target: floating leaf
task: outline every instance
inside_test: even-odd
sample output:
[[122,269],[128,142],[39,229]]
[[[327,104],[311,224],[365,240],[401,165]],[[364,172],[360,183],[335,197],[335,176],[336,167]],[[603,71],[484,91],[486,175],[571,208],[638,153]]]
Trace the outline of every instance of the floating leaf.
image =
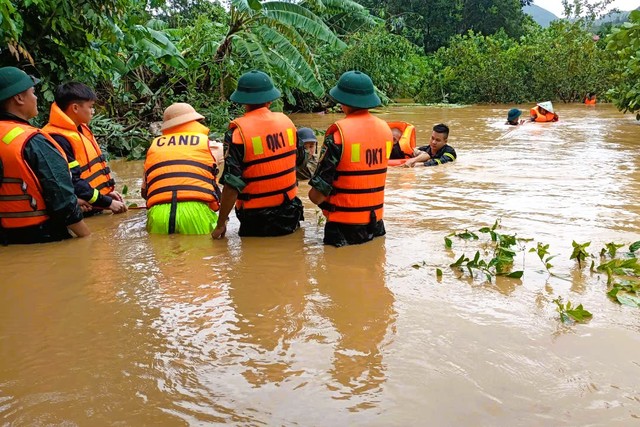
[[128,191],[128,186],[126,185],[124,185],[123,189],[122,187],[122,192],[120,193],[124,196],[127,195]]
[[443,274],[442,270],[440,268],[436,268],[436,276],[437,278],[441,278]]
[[620,304],[629,306],[634,307],[640,307],[640,297],[626,292],[618,292],[615,296],[615,297],[620,303]]
[[634,252],[640,249],[640,241],[636,241],[629,246],[629,250],[630,252]]
[[452,248],[452,240],[448,237],[444,237],[445,245],[445,247],[449,249]]
[[567,309],[566,314],[571,317],[571,318],[577,322],[584,322],[589,319],[592,318],[592,313],[591,313],[583,308],[582,304],[580,304],[574,309]]
[[516,272],[512,272],[506,275],[506,277],[520,279],[523,275],[524,272],[522,271],[514,271]]

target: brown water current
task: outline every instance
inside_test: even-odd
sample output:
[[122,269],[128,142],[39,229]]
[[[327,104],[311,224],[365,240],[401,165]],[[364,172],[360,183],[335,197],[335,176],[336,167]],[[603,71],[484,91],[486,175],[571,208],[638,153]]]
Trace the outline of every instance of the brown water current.
[[[144,210],[87,219],[93,236],[54,244],[0,247],[0,426],[93,426],[270,425],[335,426],[339,425],[608,426],[640,425],[640,309],[619,305],[606,297],[606,277],[570,260],[572,240],[591,243],[589,252],[597,255],[607,242],[631,243],[640,239],[640,123],[608,106],[556,105],[560,123],[505,127],[507,106],[434,107],[394,106],[377,112],[384,120],[404,119],[417,125],[419,145],[427,145],[433,124],[444,121],[452,128],[449,141],[460,157],[455,163],[431,168],[390,168],[387,182],[385,220],[388,235],[363,245],[341,248],[323,247],[319,211],[307,200],[308,183],[299,184],[306,219],[298,232],[281,238],[238,238],[238,221],[232,216],[226,240],[213,241],[207,236],[148,236]],[[472,280],[447,266],[463,253],[471,256],[482,244],[453,238],[453,249],[445,249],[443,238],[451,232],[490,226],[500,217],[500,232],[533,239],[517,255],[514,269],[524,269],[523,279]],[[551,301],[558,296],[584,305],[594,316],[588,324],[562,325]],[[119,183],[129,186],[128,201],[139,202],[142,162],[113,161]],[[341,115],[292,115],[296,125],[324,129]],[[549,243],[555,277],[548,274],[536,255],[527,251],[538,242]]]

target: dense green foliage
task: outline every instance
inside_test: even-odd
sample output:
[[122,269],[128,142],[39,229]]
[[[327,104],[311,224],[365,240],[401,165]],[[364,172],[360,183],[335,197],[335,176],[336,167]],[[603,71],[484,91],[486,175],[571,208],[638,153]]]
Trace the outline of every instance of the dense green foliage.
[[[614,52],[619,62],[618,66],[621,71],[622,77],[621,82],[611,90],[610,95],[619,109],[623,111],[637,112],[640,111],[640,10],[635,10],[629,16],[630,22],[625,23],[621,28],[614,29],[609,39],[607,49]],[[640,113],[636,113],[636,118],[640,121]]]
[[[596,13],[582,0],[564,2],[573,21],[561,21],[544,30],[521,12],[528,0],[424,0],[408,2],[397,0],[304,0],[296,3],[286,0],[231,0],[226,6],[207,0],[138,1],[56,0],[7,0],[0,2],[0,66],[16,65],[43,79],[39,89],[41,113],[37,123],[45,121],[56,84],[77,79],[97,89],[100,114],[91,125],[112,154],[141,157],[151,137],[149,123],[161,120],[163,108],[176,101],[189,102],[203,114],[213,133],[221,133],[239,107],[226,101],[241,73],[257,67],[268,72],[285,95],[274,107],[307,111],[327,109],[333,105],[326,92],[343,72],[354,68],[370,74],[383,100],[412,98],[424,102],[522,102],[544,99],[578,102],[589,90],[598,93],[600,101],[606,92],[623,111],[640,110],[638,35],[640,25],[637,13],[608,39],[608,49],[604,49],[604,36],[596,43],[589,29]],[[581,18],[583,7],[590,18]]]
[[536,28],[520,39],[515,40],[500,32],[492,36],[485,36],[471,32],[463,36],[457,36],[452,39],[449,47],[444,47],[436,51],[431,85],[426,86],[418,98],[425,102],[440,102],[445,101],[459,103],[482,102],[521,102],[539,99],[552,99],[567,102],[581,101],[587,92],[604,93],[615,80],[615,70],[609,54],[604,50],[602,44],[594,42],[592,34],[585,30],[579,22],[557,21],[546,29]]
[[522,6],[532,4],[531,0],[478,0],[474,1],[456,0],[420,0],[408,2],[404,0],[361,0],[362,3],[375,10],[381,15],[389,17],[390,27],[392,31],[405,37],[417,45],[424,47],[426,52],[432,52],[447,44],[452,37],[472,31],[486,35],[490,35],[502,30],[512,37],[517,37],[524,34],[525,23],[531,19],[522,12]]

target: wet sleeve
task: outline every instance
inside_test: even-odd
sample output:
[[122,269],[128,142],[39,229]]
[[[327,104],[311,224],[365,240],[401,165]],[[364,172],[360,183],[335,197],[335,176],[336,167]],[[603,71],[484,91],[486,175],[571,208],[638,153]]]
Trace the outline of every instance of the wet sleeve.
[[428,144],[427,146],[417,147],[418,150],[425,152],[429,152],[430,147]]
[[325,138],[320,155],[320,159],[315,172],[309,183],[309,185],[326,196],[329,196],[333,190],[332,184],[335,179],[336,175],[337,166],[342,155],[342,145],[334,142],[334,135],[327,135]]
[[52,221],[67,226],[78,222],[84,218],[78,206],[72,183],[67,161],[51,143],[43,135],[37,134],[25,143],[24,154],[26,162],[34,172],[40,183],[48,213]]
[[390,155],[390,159],[404,159],[406,158],[405,154],[400,147],[400,145],[396,143],[392,147],[391,153]]
[[233,144],[233,128],[225,133],[224,142],[224,155],[225,159],[224,166],[224,170],[220,182],[221,184],[230,186],[240,192],[248,185],[243,181],[242,177],[244,158],[244,144]]
[[446,146],[436,154],[438,155],[424,163],[425,166],[435,166],[449,162],[455,161],[457,157],[454,149],[450,146]]
[[106,208],[110,206],[112,201],[111,197],[100,194],[98,190],[94,189],[87,181],[81,178],[81,168],[75,158],[75,154],[69,141],[64,136],[56,134],[50,135],[60,146],[66,154],[69,167],[71,174],[74,191],[77,197],[90,203],[94,206]]

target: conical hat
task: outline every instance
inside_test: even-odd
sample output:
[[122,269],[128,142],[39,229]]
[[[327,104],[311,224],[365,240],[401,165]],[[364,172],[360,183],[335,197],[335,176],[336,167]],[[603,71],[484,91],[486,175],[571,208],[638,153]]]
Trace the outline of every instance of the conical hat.
[[552,102],[550,101],[547,101],[539,103],[536,105],[552,113],[555,113],[553,107]]

